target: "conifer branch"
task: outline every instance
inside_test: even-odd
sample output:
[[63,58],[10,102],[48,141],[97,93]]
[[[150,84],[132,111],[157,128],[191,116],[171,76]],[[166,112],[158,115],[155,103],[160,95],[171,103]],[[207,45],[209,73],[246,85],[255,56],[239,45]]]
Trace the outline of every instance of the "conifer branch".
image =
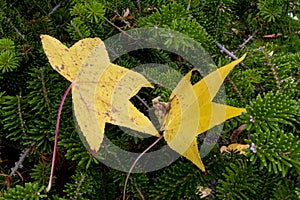
[[22,116],[21,103],[21,98],[22,98],[21,96],[17,96],[18,104],[18,112],[20,124],[20,126],[22,130],[23,135],[26,135],[26,131],[24,125],[25,123]]
[[148,109],[146,110],[150,110],[150,107],[140,96],[136,95],[137,99]]
[[141,7],[140,0],[135,1],[137,2],[138,12],[140,15],[141,11]]
[[277,70],[278,66],[271,65],[271,69],[272,73],[271,73],[275,80],[278,90],[281,91],[282,89],[281,84],[281,80],[278,78],[276,70]]
[[250,42],[252,39],[253,41],[253,38],[258,31],[256,31],[258,30],[254,31],[254,33],[246,40],[240,45],[238,46],[240,47],[233,52],[234,54],[240,50],[241,48],[246,47],[246,44]]
[[189,12],[190,8],[191,0],[188,1],[187,9]]
[[123,34],[132,39],[135,40],[132,36],[128,34],[124,31],[109,20],[105,17],[104,16],[105,21],[106,21],[111,25],[118,30]]
[[16,162],[14,167],[12,169],[11,167],[11,172],[9,176],[9,177],[14,176],[16,172],[18,169],[23,167],[23,164],[22,164],[24,161],[26,157],[29,153],[31,149],[36,143],[34,143],[36,142],[32,143],[30,147],[25,150],[22,151],[20,155],[19,160]]
[[57,12],[57,9],[61,6],[61,2],[59,2],[47,15],[49,18],[51,14],[52,15],[56,10]]
[[236,85],[230,77],[228,75],[227,79],[228,81],[232,86],[233,91],[235,91],[238,95],[241,100],[245,102],[245,100],[243,96],[241,91],[238,89]]
[[[231,58],[235,60],[239,59],[231,52],[222,45],[219,43],[215,44],[221,49],[221,52],[223,52],[229,56]],[[238,63],[245,68],[243,69],[249,68],[242,62]]]
[[11,25],[16,33],[24,39],[25,37],[26,36],[22,34],[14,25],[11,21],[10,17],[6,17],[4,14],[4,16],[9,24]]
[[40,79],[42,83],[42,87],[43,95],[45,99],[46,105],[48,109],[48,110],[50,114],[50,102],[48,96],[48,91],[46,87],[46,83],[45,79],[44,68],[40,69],[41,73],[41,77]]

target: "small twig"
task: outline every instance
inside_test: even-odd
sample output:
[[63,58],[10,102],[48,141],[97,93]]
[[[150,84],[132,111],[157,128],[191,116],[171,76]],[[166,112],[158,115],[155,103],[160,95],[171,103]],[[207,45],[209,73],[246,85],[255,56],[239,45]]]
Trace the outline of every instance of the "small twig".
[[22,99],[21,95],[19,96],[17,96],[18,102],[18,112],[20,123],[20,124],[22,131],[23,135],[26,135],[26,131],[24,126],[25,122],[23,119],[22,115],[21,102],[21,97]]
[[140,15],[141,13],[141,9],[140,0],[135,1],[137,2],[138,12]]
[[245,42],[240,45],[238,46],[240,47],[233,52],[234,54],[238,51],[240,51],[238,50],[246,46],[246,44],[250,42],[253,38],[254,36],[258,31],[256,30],[248,39],[244,41]]
[[227,78],[228,82],[232,85],[232,89],[237,93],[241,100],[245,102],[245,100],[242,94],[242,93],[237,87],[231,78],[228,76]]
[[[239,44],[239,48],[241,48],[245,46],[247,46],[245,45],[249,42],[251,42],[249,41],[253,39],[253,35],[251,36],[246,40],[245,41],[245,42],[240,45]],[[234,53],[238,51],[238,49],[234,51]]]
[[61,6],[61,2],[59,2],[48,14],[47,16],[50,17],[50,15],[51,15]]
[[282,91],[281,82],[282,81],[278,78],[276,70],[278,69],[276,67],[278,66],[271,65],[270,67],[272,72],[273,73],[271,73],[275,80],[277,87],[279,91]]
[[45,77],[44,68],[43,68],[39,71],[41,71],[41,77],[40,79],[42,83],[42,86],[43,96],[45,100],[46,105],[50,114],[51,111],[49,110],[51,110],[50,107],[50,101],[48,97],[48,90],[47,92]]
[[134,40],[137,40],[135,39],[124,31],[109,20],[105,17],[104,18],[106,22],[107,20],[107,22],[118,30],[125,35]]
[[145,197],[144,196],[138,187],[136,183],[137,182],[133,182],[136,184],[134,184],[137,191],[142,200],[145,200]]
[[81,174],[81,178],[79,182],[77,184],[76,191],[75,195],[76,193],[76,196],[79,196],[80,194],[80,188],[85,178],[85,176]]
[[218,46],[221,50],[222,51],[224,52],[229,56],[235,60],[239,59],[232,53],[228,50],[222,45],[219,43],[215,44],[217,45],[217,48]]
[[188,1],[187,10],[189,11],[190,8],[191,0]]
[[[222,45],[219,43],[215,44],[217,45],[217,48],[218,46],[221,50],[222,51],[228,55],[230,57],[235,60],[239,59],[231,52]],[[249,68],[244,64],[243,63],[243,62],[238,63],[246,69],[247,68]]]
[[18,169],[23,167],[23,165],[22,164],[25,159],[25,158],[29,153],[31,149],[35,144],[35,143],[36,142],[32,143],[30,147],[25,150],[24,149],[20,155],[19,159],[20,160],[16,162],[14,167],[12,169],[11,167],[11,172],[9,176],[10,177],[14,175],[15,175],[15,174]]
[[148,151],[163,138],[163,135],[162,135],[157,139],[156,139],[154,143],[153,143],[138,156],[133,163],[129,171],[125,180],[123,194],[123,200],[127,199],[126,198],[126,189],[129,177],[133,169],[141,157]]
[[140,97],[137,95],[136,94],[137,99],[148,109],[146,110],[150,110],[150,108],[146,102]]
[[257,32],[257,30],[246,40],[245,41],[243,44],[239,45],[240,48],[245,47],[243,46],[247,46],[245,45],[252,40],[254,36]]
[[24,39],[25,37],[26,36],[22,34],[14,25],[11,21],[11,18],[6,16],[4,13],[6,12],[3,12],[3,16],[6,20],[13,28],[16,33]]
[[[228,82],[232,85],[233,89],[238,95],[242,101],[245,101],[244,97],[243,97],[241,92],[234,83],[232,79],[229,77],[227,77]],[[217,43],[217,45],[221,50],[222,51],[224,52],[229,56],[235,60],[239,59],[233,54],[235,53],[233,53],[228,50],[222,45],[219,43]],[[245,68],[247,68],[246,64],[245,66],[242,62],[238,63]],[[241,46],[246,44],[246,42],[244,42]]]
[[271,70],[271,75],[274,77],[275,81],[276,84],[279,91],[283,90],[282,89],[281,85],[281,81],[278,77],[277,74],[276,70],[277,72],[277,67],[279,66],[276,66],[270,62],[269,56],[270,58],[273,54],[273,53],[270,55],[263,50],[262,51],[262,52],[264,55],[266,59],[266,61],[265,65],[269,66]]
[[84,37],[79,28],[73,21],[72,19],[70,22],[71,27],[72,25],[73,27],[75,32],[77,32],[80,37],[80,38],[84,38]]
[[59,108],[57,117],[56,126],[55,138],[53,154],[51,170],[50,177],[48,185],[46,189],[46,192],[49,192],[51,188],[53,179],[54,169],[56,156],[56,152],[58,140],[59,126],[60,118],[63,105],[66,98],[74,83],[75,82],[72,82],[65,92],[62,98]]
[[26,37],[12,24],[13,27],[16,33],[24,39]]

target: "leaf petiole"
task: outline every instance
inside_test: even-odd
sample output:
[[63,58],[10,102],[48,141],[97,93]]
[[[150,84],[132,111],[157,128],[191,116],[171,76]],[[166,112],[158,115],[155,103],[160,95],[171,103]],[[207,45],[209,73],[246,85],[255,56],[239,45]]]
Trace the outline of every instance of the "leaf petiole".
[[159,135],[161,136],[159,137],[146,149],[136,158],[131,167],[129,171],[125,180],[123,192],[123,200],[127,199],[126,198],[126,189],[128,180],[131,173],[136,164],[143,155],[148,151],[163,138],[163,135]]
[[71,89],[75,82],[72,82],[67,89],[64,94],[60,103],[59,110],[58,108],[58,113],[56,123],[55,139],[53,151],[52,163],[50,177],[48,185],[46,189],[46,192],[49,192],[51,188],[53,179],[54,169],[56,156],[56,152],[58,140],[59,130],[59,126],[61,114],[62,108],[64,103],[67,96],[67,95]]

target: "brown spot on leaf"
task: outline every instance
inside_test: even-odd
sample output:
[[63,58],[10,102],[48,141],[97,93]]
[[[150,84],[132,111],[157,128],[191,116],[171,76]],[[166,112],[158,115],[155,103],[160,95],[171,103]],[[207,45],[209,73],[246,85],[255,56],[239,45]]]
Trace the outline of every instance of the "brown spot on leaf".
[[131,122],[134,122],[136,118],[137,117],[132,117],[130,118]]
[[117,108],[112,107],[112,113],[115,113],[119,111],[116,109]]
[[109,111],[108,111],[103,114],[107,117],[111,117],[111,115]]
[[132,77],[130,77],[128,78],[132,81],[134,81],[136,80]]

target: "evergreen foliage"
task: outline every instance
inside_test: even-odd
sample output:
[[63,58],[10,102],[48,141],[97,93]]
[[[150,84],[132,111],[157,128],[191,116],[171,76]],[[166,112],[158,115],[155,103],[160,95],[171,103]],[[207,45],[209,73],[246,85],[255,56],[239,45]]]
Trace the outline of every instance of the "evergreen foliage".
[[[213,59],[218,67],[230,63],[230,56],[216,46],[217,42],[238,57],[247,52],[246,59],[230,73],[224,84],[227,104],[247,108],[247,113],[226,122],[219,140],[212,150],[203,160],[207,170],[206,176],[190,162],[181,157],[169,166],[154,172],[130,175],[126,193],[126,199],[292,199],[300,199],[300,70],[300,1],[278,0],[175,0],[134,1],[74,0],[67,1],[43,0],[8,1],[0,1],[0,186],[0,199],[122,199],[125,178],[127,174],[107,167],[94,158],[85,148],[78,135],[72,112],[72,100],[70,94],[66,99],[61,116],[58,150],[53,189],[48,193],[44,193],[50,172],[57,112],[62,97],[69,84],[65,79],[52,69],[42,49],[39,34],[53,35],[69,47],[82,38],[98,37],[104,40],[124,30],[146,27],[179,31],[200,43]],[[166,64],[184,75],[191,69],[190,63],[171,53],[160,50],[144,49],[121,56],[115,63],[130,69],[145,63],[155,63]],[[161,95],[163,100],[167,100],[171,91],[163,88],[163,84],[177,85],[167,78],[174,72],[167,71],[159,74],[150,68],[144,68],[143,74],[161,79],[162,83],[156,83],[156,89],[144,89],[138,93],[143,102],[136,98],[131,101],[142,111],[148,111],[143,103],[150,105],[153,98]],[[151,144],[150,140],[133,137],[114,126],[108,125],[105,133],[111,141],[122,149],[134,152],[141,152]],[[235,142],[250,145],[250,149],[245,150],[245,155],[241,155],[236,152],[220,154],[219,147]],[[170,37],[169,44],[183,49],[189,45],[180,39]],[[211,192],[205,198],[202,188],[209,188]],[[199,148],[203,140],[203,134],[198,138]],[[158,149],[165,144],[161,142],[153,149]],[[125,17],[127,7],[131,12]],[[199,79],[196,73],[192,79]],[[249,37],[253,37],[243,45]]]
[[0,199],[22,199],[34,199],[38,200],[41,199],[45,199],[43,198],[48,196],[45,194],[41,194],[42,190],[43,192],[44,187],[38,187],[40,186],[36,183],[27,182],[29,183],[25,183],[24,187],[18,185],[14,188],[8,189],[6,193],[5,191],[4,197],[0,197]]

